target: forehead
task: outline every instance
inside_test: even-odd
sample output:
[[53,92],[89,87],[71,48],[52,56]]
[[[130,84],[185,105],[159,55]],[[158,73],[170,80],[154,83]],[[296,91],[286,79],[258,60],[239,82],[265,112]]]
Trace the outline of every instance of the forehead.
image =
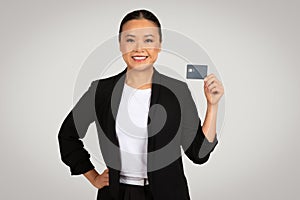
[[149,20],[144,19],[141,19],[137,20],[131,20],[125,23],[122,28],[122,35],[125,36],[128,34],[134,34],[132,35],[139,34],[151,34],[155,35],[158,34],[158,29],[157,25],[153,22]]

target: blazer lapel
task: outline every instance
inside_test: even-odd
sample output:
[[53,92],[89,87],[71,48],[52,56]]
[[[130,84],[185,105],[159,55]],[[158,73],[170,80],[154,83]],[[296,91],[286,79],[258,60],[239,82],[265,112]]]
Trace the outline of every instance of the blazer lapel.
[[151,92],[150,107],[151,109],[151,106],[157,103],[159,95],[160,88],[161,82],[161,76],[159,72],[154,68],[153,68],[154,70],[152,78],[152,88]]
[[125,81],[127,68],[124,70],[115,77],[112,82],[112,87],[110,103],[110,109],[108,109],[112,112],[109,112],[108,128],[108,132],[111,137],[110,138],[115,145],[119,146],[119,143],[116,135],[116,131],[115,127],[116,119],[120,103],[123,91],[124,83]]
[[[157,104],[159,97],[161,82],[161,76],[159,72],[154,68],[154,70],[152,78],[152,87],[151,91],[150,104],[148,116],[148,123],[147,121],[148,127],[148,153],[154,151],[155,149],[155,142],[154,138],[153,127],[155,126],[153,122],[156,120],[150,120],[153,119],[154,119],[156,110],[155,106],[152,106],[156,104]],[[148,164],[150,164],[152,158],[149,158],[149,155],[148,157]]]

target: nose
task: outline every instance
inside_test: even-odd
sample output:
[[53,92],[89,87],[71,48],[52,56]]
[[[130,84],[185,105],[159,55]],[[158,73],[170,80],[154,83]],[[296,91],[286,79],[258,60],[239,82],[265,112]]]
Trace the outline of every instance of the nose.
[[143,46],[142,42],[138,41],[137,41],[134,49],[135,51],[139,51],[143,50]]

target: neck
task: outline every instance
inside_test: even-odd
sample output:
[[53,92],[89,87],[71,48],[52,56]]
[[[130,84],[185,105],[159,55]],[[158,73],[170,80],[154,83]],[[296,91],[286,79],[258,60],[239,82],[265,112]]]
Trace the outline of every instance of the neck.
[[126,84],[132,87],[140,89],[144,89],[151,88],[152,82],[152,76],[154,71],[153,67],[150,67],[146,69],[142,70],[138,70],[130,69],[127,67],[126,78]]

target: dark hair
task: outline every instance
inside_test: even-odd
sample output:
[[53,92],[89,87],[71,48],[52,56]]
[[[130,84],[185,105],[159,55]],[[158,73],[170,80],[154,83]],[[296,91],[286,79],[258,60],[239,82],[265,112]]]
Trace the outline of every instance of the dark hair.
[[162,41],[162,37],[161,26],[159,21],[157,17],[151,12],[143,9],[144,10],[136,10],[129,13],[122,19],[119,30],[119,43],[121,39],[121,34],[123,26],[125,23],[131,20],[140,19],[144,19],[149,20],[155,23],[157,26],[159,30],[160,42]]

